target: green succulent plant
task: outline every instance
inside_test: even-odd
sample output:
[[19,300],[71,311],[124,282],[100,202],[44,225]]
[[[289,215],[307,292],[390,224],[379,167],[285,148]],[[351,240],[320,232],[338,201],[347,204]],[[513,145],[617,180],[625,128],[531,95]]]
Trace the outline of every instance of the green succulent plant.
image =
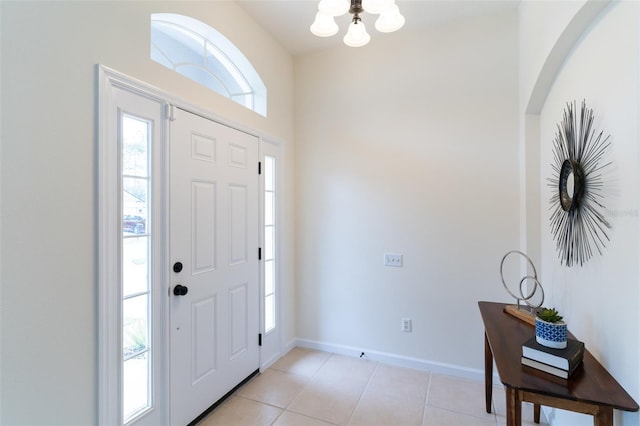
[[550,308],[544,308],[544,307],[539,311],[538,311],[536,315],[542,320],[551,323],[556,323],[562,321],[563,317],[559,315],[558,311],[554,308],[548,309]]

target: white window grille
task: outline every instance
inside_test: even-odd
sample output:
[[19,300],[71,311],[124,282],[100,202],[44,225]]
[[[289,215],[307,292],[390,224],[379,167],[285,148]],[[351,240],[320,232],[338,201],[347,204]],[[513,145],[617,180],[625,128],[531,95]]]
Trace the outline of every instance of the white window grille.
[[237,47],[222,34],[202,22],[187,16],[167,13],[151,14],[151,59],[212,90],[266,117],[267,113],[267,89],[252,65]]

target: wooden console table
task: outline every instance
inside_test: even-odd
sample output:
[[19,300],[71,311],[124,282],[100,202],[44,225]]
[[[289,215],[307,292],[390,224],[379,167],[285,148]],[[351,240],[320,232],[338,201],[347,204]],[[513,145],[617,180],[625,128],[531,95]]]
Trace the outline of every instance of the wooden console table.
[[[478,302],[485,329],[485,385],[486,411],[491,414],[491,408],[494,360],[506,392],[506,425],[511,426],[521,426],[521,403],[524,401],[534,403],[534,422],[539,423],[541,405],[593,415],[595,426],[613,426],[613,409],[632,411],[638,411],[638,405],[633,399],[589,352],[585,351],[583,363],[567,381],[523,366],[521,362],[521,347],[523,342],[536,334],[532,326],[504,312],[505,303]],[[576,338],[570,333],[570,338]]]

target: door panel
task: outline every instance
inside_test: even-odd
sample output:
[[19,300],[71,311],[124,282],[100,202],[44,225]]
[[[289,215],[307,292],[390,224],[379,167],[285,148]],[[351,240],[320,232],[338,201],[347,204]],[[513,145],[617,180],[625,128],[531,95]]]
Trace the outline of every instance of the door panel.
[[192,251],[193,257],[192,262],[193,266],[192,270],[192,274],[197,274],[210,272],[215,270],[215,258],[216,236],[215,222],[216,216],[216,182],[193,181],[191,190],[192,194],[191,201],[192,229],[191,233],[192,237]]
[[247,304],[248,300],[248,283],[245,283],[229,291],[230,325],[232,332],[230,336],[229,346],[231,350],[230,353],[232,359],[248,349],[248,336],[246,331],[248,328],[248,308]]
[[216,306],[216,297],[214,296],[192,303],[192,322],[193,326],[191,343],[192,345],[193,373],[192,382],[196,383],[216,370],[216,338],[215,328]]
[[230,218],[230,226],[229,230],[231,234],[229,240],[230,265],[239,265],[248,261],[247,238],[248,231],[247,226],[248,213],[247,208],[247,187],[236,185],[229,185],[229,192]]
[[[257,338],[259,327],[258,213],[257,138],[176,108],[171,126],[170,153],[170,263],[181,262],[184,266],[182,272],[171,272],[171,329],[170,333],[171,423],[178,426],[189,423],[259,367],[259,355]],[[175,295],[174,290],[180,284],[189,290],[183,295]]]

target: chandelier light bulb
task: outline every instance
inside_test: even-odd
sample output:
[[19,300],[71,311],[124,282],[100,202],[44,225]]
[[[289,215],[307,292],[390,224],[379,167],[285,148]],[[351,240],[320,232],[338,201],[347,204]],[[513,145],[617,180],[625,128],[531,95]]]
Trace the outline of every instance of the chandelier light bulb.
[[367,13],[374,14],[379,14],[384,12],[391,8],[395,5],[395,0],[363,0],[362,4],[363,8]]
[[405,18],[400,14],[398,6],[394,5],[393,7],[381,13],[375,23],[375,28],[379,31],[385,33],[393,32],[399,29],[403,26],[405,22]]
[[350,3],[346,0],[321,0],[318,5],[318,10],[324,14],[332,16],[339,16],[343,15],[349,11]]
[[310,27],[310,31],[315,35],[321,37],[327,37],[335,35],[338,32],[339,28],[335,21],[334,17],[319,11],[316,15],[316,17],[313,23]]
[[370,36],[367,32],[364,23],[358,20],[351,23],[348,30],[347,34],[344,36],[343,40],[346,45],[352,47],[360,47],[366,45],[370,40]]

